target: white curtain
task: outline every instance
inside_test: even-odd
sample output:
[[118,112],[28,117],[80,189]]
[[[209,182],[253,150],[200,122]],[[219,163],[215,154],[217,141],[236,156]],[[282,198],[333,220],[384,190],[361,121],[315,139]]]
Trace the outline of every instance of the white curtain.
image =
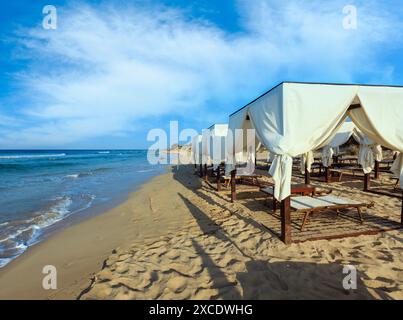
[[[391,149],[403,152],[403,88],[385,87],[359,87],[358,96],[361,102],[362,108],[351,110],[349,114],[359,129],[373,141],[377,144],[382,145]],[[396,172],[400,172],[400,185],[403,189],[403,174],[402,162],[400,162],[400,168],[396,168]]]
[[327,168],[332,166],[333,161],[333,157],[335,153],[334,152],[333,148],[329,146],[325,146],[322,150],[322,162],[323,166]]
[[243,142],[241,138],[236,136],[237,132],[236,129],[243,129],[246,119],[247,115],[247,108],[245,108],[230,116],[229,120],[227,136],[226,141],[225,173],[228,177],[230,175],[231,171],[235,170],[237,161],[243,159]]
[[[383,157],[382,149],[381,145],[378,144],[372,140],[365,134],[357,128],[355,128],[353,135],[354,138],[360,145],[358,160],[358,162],[362,167],[364,173],[368,174],[374,169],[375,161],[382,161]],[[354,121],[358,121],[356,114],[360,115],[358,117],[362,114],[355,111],[351,111],[351,113],[356,120]]]
[[302,174],[305,174],[305,167],[309,173],[310,171],[311,173],[311,169],[313,162],[314,164],[314,155],[312,151],[309,151],[301,156],[300,169]]
[[248,108],[248,112],[259,136],[270,152],[276,155],[269,172],[275,181],[275,198],[281,201],[290,195],[290,190],[292,166],[292,157],[300,155],[319,148],[329,142],[345,118],[347,110],[355,96],[358,87],[284,83],[251,104]]
[[400,183],[403,175],[403,154],[401,153],[400,153],[395,160],[390,170],[394,175],[396,178],[400,178]]
[[250,175],[254,173],[255,169],[255,152],[251,147],[250,149],[247,153],[246,165],[245,167],[237,168],[237,174],[240,175]]
[[226,175],[229,175],[231,171],[235,170],[236,166],[241,164],[247,167],[247,172],[243,168],[242,173],[252,174],[255,169],[255,160],[257,151],[263,146],[255,129],[252,122],[248,117],[248,108],[244,108],[235,114],[230,116],[226,141],[226,155],[225,159],[226,163],[225,170]]
[[383,160],[383,153],[382,146],[378,144],[375,144],[377,145],[373,146],[372,150],[375,158],[375,160],[379,162]]

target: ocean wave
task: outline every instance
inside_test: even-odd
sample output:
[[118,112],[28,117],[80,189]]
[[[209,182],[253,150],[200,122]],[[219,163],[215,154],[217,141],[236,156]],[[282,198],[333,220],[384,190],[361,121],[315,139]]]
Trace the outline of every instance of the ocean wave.
[[146,169],[137,171],[136,172],[140,173],[144,173],[151,172],[155,171],[155,169]]
[[41,235],[45,229],[66,218],[71,215],[89,208],[92,204],[95,198],[95,195],[87,195],[81,198],[86,199],[86,204],[75,210],[69,210],[73,203],[72,197],[67,196],[56,198],[54,203],[47,208],[40,211],[31,218],[23,221],[17,221],[7,222],[0,224],[0,268],[4,266],[24,252],[28,247],[38,243]]
[[65,197],[60,197],[56,199],[56,204],[53,205],[46,210],[42,211],[38,216],[34,217],[33,221],[35,227],[40,228],[44,228],[49,226],[63,219],[70,212],[68,208],[70,207],[73,202],[70,196],[63,196]]
[[103,168],[99,168],[92,170],[84,172],[65,175],[64,178],[69,179],[75,179],[84,177],[91,176],[95,174],[105,172],[109,170],[111,170],[111,168],[105,167]]
[[0,156],[0,159],[22,159],[39,158],[46,158],[63,157],[67,155],[65,153],[61,153],[59,154],[54,154],[28,155],[14,155]]
[[66,175],[65,178],[72,179],[76,179],[80,177],[80,174],[68,174],[70,175]]
[[0,258],[0,268],[4,267],[6,265],[10,262],[11,262],[12,259],[10,258]]
[[110,154],[110,151],[99,151],[98,154]]

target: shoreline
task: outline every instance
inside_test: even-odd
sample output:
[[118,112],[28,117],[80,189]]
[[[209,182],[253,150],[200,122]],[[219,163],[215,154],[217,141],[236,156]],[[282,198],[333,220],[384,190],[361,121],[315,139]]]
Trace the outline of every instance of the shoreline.
[[[149,179],[134,191],[130,192],[126,200],[113,208],[102,213],[92,214],[85,218],[81,218],[64,228],[50,235],[40,242],[31,247],[0,270],[0,295],[0,299],[75,299],[90,283],[94,273],[100,270],[105,260],[115,249],[127,246],[140,235],[147,233],[147,228],[141,231],[143,225],[151,223],[150,211],[144,203],[144,195],[148,194],[155,185],[165,185],[169,179],[170,173],[163,173]],[[54,265],[58,272],[58,291],[45,291],[42,287],[42,280],[44,276],[41,269],[46,265]],[[137,208],[133,211],[134,204]]]
[[38,245],[62,231],[73,226],[108,212],[112,210],[127,201],[130,195],[136,192],[145,184],[155,177],[167,172],[166,168],[162,169],[157,167],[154,172],[147,177],[143,177],[123,190],[118,192],[112,192],[106,197],[108,197],[107,201],[102,201],[100,202],[94,197],[89,206],[77,209],[71,213],[52,224],[40,230],[33,242],[28,245],[25,250],[18,255],[14,257],[8,262],[0,268],[0,273],[8,265],[29,251],[34,247]]

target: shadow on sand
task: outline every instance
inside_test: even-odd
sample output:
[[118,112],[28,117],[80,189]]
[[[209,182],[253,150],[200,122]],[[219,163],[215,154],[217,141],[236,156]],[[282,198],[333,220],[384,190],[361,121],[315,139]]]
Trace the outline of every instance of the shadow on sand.
[[342,284],[346,282],[345,278],[350,276],[350,272],[343,273],[344,266],[340,263],[322,264],[289,261],[285,262],[272,262],[261,260],[250,260],[245,263],[246,272],[232,272],[218,267],[210,256],[196,240],[192,239],[192,244],[195,250],[200,257],[211,278],[211,288],[218,290],[218,294],[213,298],[228,300],[234,300],[245,299],[249,300],[278,299],[313,299],[358,300],[383,299],[388,300],[392,298],[385,292],[400,291],[397,287],[392,290],[388,288],[380,288],[369,290],[362,280],[369,278],[358,270],[355,277],[356,289],[346,290]]
[[[267,260],[256,260],[242,251],[232,238],[204,212],[183,195],[179,195],[195,219],[203,233],[229,243],[236,248],[240,255],[248,259],[245,265],[246,271],[231,273],[230,268],[220,268],[203,248],[203,244],[198,243],[196,239],[192,239],[192,244],[196,251],[203,261],[203,265],[208,271],[212,283],[211,287],[219,290],[216,298],[225,299],[360,299],[392,299],[387,293],[400,289],[396,288],[384,288],[368,289],[361,279],[370,279],[365,273],[358,271],[356,275],[357,290],[344,290],[343,285],[343,279],[348,275],[343,273],[343,261],[337,261],[333,263],[325,264],[287,261],[283,262],[269,262],[269,256]],[[194,193],[205,201],[222,209],[230,211],[232,215],[257,228],[267,231],[262,225],[250,218],[245,217],[220,204],[199,190],[202,186],[200,179],[191,179],[192,171],[187,168],[173,168],[174,178],[191,189]]]

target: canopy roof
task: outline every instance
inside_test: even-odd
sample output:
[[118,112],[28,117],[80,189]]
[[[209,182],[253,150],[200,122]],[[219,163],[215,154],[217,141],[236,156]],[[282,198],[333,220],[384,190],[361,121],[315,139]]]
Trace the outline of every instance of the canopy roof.
[[[403,152],[403,87],[396,86],[313,83],[283,82],[267,92],[230,116],[229,123],[229,129],[246,129],[248,119],[250,119],[251,125],[256,131],[256,135],[261,142],[275,157],[270,172],[276,184],[275,197],[281,201],[290,195],[290,189],[292,165],[292,157],[318,149],[329,144],[345,120],[349,116],[357,127],[370,139],[376,143],[398,151]],[[403,188],[403,167],[401,184]]]

